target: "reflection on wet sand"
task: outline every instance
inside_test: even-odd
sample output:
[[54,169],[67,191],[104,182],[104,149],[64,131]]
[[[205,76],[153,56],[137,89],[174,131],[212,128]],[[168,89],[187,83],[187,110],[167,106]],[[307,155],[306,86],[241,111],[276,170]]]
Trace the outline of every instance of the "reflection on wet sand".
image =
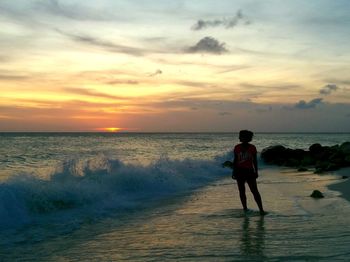
[[261,258],[265,257],[264,250],[265,252],[265,233],[264,216],[254,217],[245,216],[242,222],[241,230],[240,247],[240,251],[242,255],[247,256],[252,256],[257,258]]

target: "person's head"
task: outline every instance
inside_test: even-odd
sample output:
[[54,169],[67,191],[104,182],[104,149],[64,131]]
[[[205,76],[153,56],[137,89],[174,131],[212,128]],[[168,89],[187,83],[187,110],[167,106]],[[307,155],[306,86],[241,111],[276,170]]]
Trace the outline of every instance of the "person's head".
[[254,135],[253,132],[252,132],[248,130],[241,130],[239,133],[239,140],[244,143],[248,143],[248,142],[252,141],[253,135]]

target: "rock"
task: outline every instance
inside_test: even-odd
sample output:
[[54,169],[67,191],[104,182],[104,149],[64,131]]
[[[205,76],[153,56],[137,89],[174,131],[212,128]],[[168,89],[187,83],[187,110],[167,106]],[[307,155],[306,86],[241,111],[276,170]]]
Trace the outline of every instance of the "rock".
[[346,164],[346,166],[350,166],[350,155],[349,155],[347,156],[346,156],[344,160]]
[[309,152],[302,149],[295,149],[285,148],[284,146],[280,145],[271,146],[262,150],[261,157],[266,163],[279,165],[297,168],[305,167],[306,168],[315,167],[315,173],[322,173],[326,171],[334,171],[344,167],[350,166],[350,142],[345,142],[340,145],[328,146],[323,146],[317,142],[309,147]]
[[274,145],[276,146],[271,146],[266,148],[262,150],[261,154],[261,158],[267,163],[272,163],[280,165],[284,163],[285,159],[284,157],[286,148],[284,146],[280,145]]
[[227,167],[233,169],[233,163],[230,161],[224,161],[226,162],[222,163],[222,167],[225,167],[223,168]]
[[300,149],[297,149],[293,150],[292,154],[295,159],[301,160],[305,158],[307,154],[308,153],[304,150]]
[[308,171],[308,169],[304,167],[300,167],[300,169],[299,167],[297,171],[299,172],[303,172]]
[[347,179],[349,177],[347,176],[342,176],[342,179]]
[[309,147],[309,151],[313,154],[316,154],[322,150],[322,148],[321,144],[317,143],[314,144]]
[[311,197],[320,199],[318,198],[324,198],[323,192],[322,194],[319,190],[314,190],[310,196]]
[[292,158],[288,158],[286,162],[285,163],[286,166],[291,167],[296,167],[300,166],[300,161],[296,159]]
[[315,165],[315,163],[316,163],[314,158],[308,153],[309,154],[306,154],[302,160],[300,162],[301,166],[308,166]]
[[350,142],[345,142],[341,144],[339,148],[339,152],[340,150],[343,154],[347,155],[350,155]]

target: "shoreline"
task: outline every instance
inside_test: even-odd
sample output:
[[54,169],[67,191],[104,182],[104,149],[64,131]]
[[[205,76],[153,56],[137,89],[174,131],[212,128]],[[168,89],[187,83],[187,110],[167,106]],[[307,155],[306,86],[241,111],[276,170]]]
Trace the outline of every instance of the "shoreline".
[[342,176],[346,176],[349,178],[341,179],[341,180],[331,184],[326,187],[331,190],[340,192],[342,194],[339,196],[350,202],[350,167],[346,167],[348,168],[343,168],[334,172],[332,172],[332,175]]

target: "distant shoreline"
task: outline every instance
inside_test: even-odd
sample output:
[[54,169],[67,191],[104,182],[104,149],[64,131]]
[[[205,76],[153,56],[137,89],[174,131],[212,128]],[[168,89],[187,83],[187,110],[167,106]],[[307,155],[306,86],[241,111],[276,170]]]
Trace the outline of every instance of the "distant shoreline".
[[[183,131],[176,132],[146,131],[139,132],[133,131],[121,131],[117,132],[99,131],[0,131],[0,135],[5,134],[238,134],[240,131],[222,131],[224,132],[218,131],[212,131],[214,132],[209,131],[201,132]],[[255,134],[304,134],[308,135],[317,134],[350,134],[350,130],[349,132],[264,132],[266,131],[260,132],[256,131]]]

